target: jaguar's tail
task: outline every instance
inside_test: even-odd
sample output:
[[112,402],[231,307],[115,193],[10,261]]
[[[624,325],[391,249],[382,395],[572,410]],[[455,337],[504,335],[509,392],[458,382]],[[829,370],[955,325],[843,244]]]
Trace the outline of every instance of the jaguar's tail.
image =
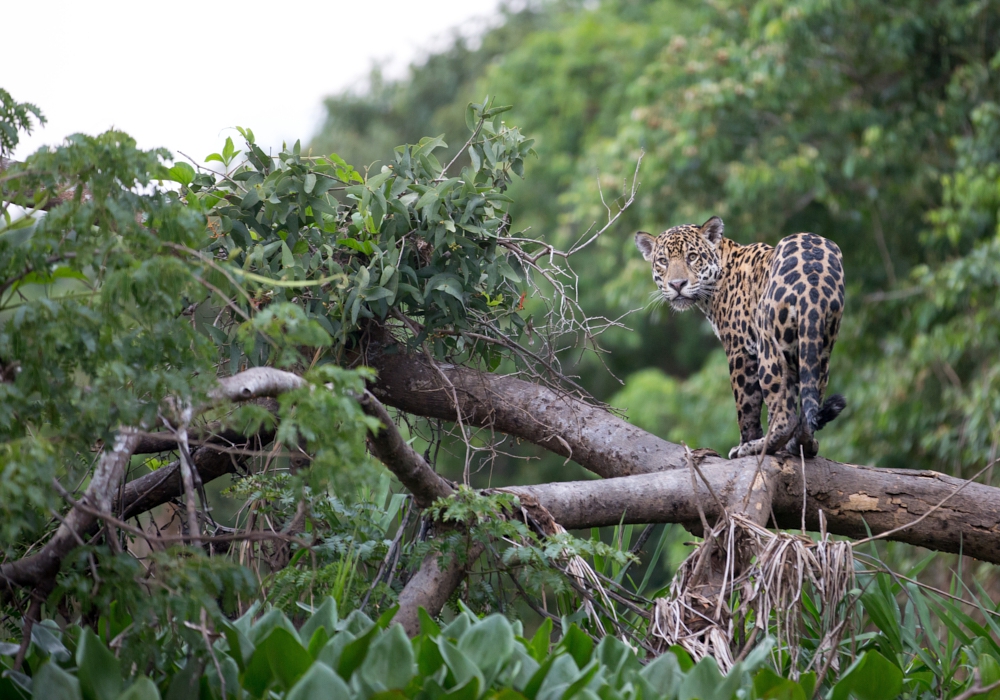
[[846,406],[846,400],[841,394],[834,394],[827,398],[815,413],[806,417],[813,432],[817,431],[836,418],[843,410]]

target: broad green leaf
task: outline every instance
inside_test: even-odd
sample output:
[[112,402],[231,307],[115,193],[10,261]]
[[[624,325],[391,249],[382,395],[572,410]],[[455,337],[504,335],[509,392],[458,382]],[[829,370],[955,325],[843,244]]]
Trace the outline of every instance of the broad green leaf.
[[53,662],[50,661],[42,665],[41,669],[34,676],[32,685],[33,697],[38,698],[65,700],[82,700],[80,682]]
[[[68,650],[56,634],[61,634],[54,622],[47,620],[33,626],[31,631],[32,643],[47,654],[55,657],[58,661],[63,662],[68,660],[71,656]],[[17,649],[17,645],[14,645],[16,654]]]
[[[238,626],[239,622],[230,624],[223,621],[220,627],[225,637],[231,655],[239,667],[241,672],[246,670],[246,664],[250,659],[255,649],[254,645]],[[249,631],[249,624],[245,627]]]
[[682,681],[678,690],[678,700],[731,700],[740,684],[741,678],[741,672],[739,668],[735,668],[724,678],[719,671],[716,661],[711,657],[705,657],[695,665]]
[[94,633],[84,627],[77,647],[76,659],[81,690],[85,700],[115,700],[121,691],[122,681],[120,665],[119,661]]
[[311,665],[285,696],[285,700],[328,700],[332,698],[350,698],[352,694],[348,686],[333,670],[323,663],[317,661]]
[[118,700],[160,700],[161,696],[157,687],[153,681],[145,676],[140,676],[131,686],[118,696]]
[[281,610],[275,608],[269,611],[262,616],[252,625],[247,633],[248,640],[255,645],[260,644],[263,639],[270,635],[271,631],[277,627],[281,627],[297,637],[297,631],[294,626]]
[[594,645],[593,639],[573,622],[564,634],[563,638],[560,642],[559,646],[565,649],[573,658],[578,668],[582,668],[590,661],[591,655]]
[[194,697],[197,693],[205,666],[204,661],[190,656],[182,669],[176,672],[171,679],[166,695],[165,700],[187,700]]
[[360,670],[361,677],[373,688],[380,690],[405,688],[414,674],[414,659],[413,648],[401,625],[397,624],[392,626],[372,643]]
[[530,645],[531,656],[537,661],[542,663],[548,655],[551,642],[551,636],[553,625],[551,618],[546,618],[539,627],[532,639]]
[[867,650],[844,673],[831,692],[831,700],[846,700],[850,694],[860,700],[889,700],[896,697],[902,689],[903,674],[898,667],[875,650]]
[[440,635],[441,631],[440,627],[422,606],[418,610],[418,618],[420,625],[420,631],[421,635],[431,638],[435,638]]
[[457,648],[482,671],[485,681],[484,686],[490,686],[494,678],[513,653],[515,641],[512,627],[506,618],[498,614],[493,614],[469,627],[458,641]]
[[350,680],[352,675],[361,665],[375,636],[379,633],[379,628],[372,624],[366,633],[345,645],[341,653],[336,670],[344,680]]
[[674,697],[684,676],[677,658],[674,654],[667,652],[660,655],[639,672],[639,676],[646,680],[655,691],[668,697]]
[[764,668],[754,678],[754,691],[756,696],[762,700],[809,700],[806,696],[803,688],[800,684],[788,679],[783,678],[775,673],[770,669]]
[[338,668],[341,655],[345,647],[356,638],[348,631],[341,631],[334,636],[323,648],[315,658],[334,669]]
[[308,669],[312,664],[312,658],[306,649],[299,643],[298,638],[282,627],[277,627],[271,633],[258,647],[258,652],[263,650],[266,654],[274,676],[287,688],[292,686]]
[[462,636],[471,625],[470,617],[467,613],[463,612],[442,629],[442,633],[445,637],[456,640]]
[[672,645],[667,651],[675,656],[682,671],[686,673],[694,667],[694,662],[688,652],[682,647],[678,645]]
[[480,687],[485,687],[484,677],[479,667],[443,635],[437,639],[438,648],[455,681],[456,686],[464,685],[471,678],[477,678]]
[[359,610],[353,610],[349,616],[338,624],[338,627],[349,632],[357,637],[362,635],[369,631],[375,624],[366,614]]
[[[559,698],[569,685],[580,676],[580,670],[569,654],[560,654],[555,659],[544,678],[535,696],[539,700],[550,700],[554,698]],[[529,683],[529,687],[533,684]]]
[[170,180],[177,182],[182,185],[187,186],[193,181],[196,173],[195,169],[189,164],[185,162],[177,162],[170,168],[167,171]]

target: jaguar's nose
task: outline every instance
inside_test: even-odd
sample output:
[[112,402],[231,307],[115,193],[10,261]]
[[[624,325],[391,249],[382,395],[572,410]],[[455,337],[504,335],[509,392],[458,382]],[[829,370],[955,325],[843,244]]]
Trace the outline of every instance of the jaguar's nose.
[[679,294],[680,294],[688,282],[686,279],[676,279],[668,282],[668,286],[672,288]]

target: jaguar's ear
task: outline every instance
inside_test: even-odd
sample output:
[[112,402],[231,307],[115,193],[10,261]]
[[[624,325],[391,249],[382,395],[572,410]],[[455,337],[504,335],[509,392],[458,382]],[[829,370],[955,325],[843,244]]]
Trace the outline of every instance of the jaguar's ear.
[[653,254],[653,249],[656,238],[647,232],[640,231],[635,234],[635,242],[636,246],[642,254],[646,261],[651,261]]
[[714,246],[723,238],[724,226],[722,219],[717,216],[713,216],[701,226],[700,230],[703,236]]

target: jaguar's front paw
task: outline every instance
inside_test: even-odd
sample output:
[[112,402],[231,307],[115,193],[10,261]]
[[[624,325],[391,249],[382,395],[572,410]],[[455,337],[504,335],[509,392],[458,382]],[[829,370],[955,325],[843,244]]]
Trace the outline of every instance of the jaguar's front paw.
[[758,456],[763,447],[765,438],[754,440],[747,442],[742,442],[737,446],[731,449],[729,455],[729,459],[751,456]]

